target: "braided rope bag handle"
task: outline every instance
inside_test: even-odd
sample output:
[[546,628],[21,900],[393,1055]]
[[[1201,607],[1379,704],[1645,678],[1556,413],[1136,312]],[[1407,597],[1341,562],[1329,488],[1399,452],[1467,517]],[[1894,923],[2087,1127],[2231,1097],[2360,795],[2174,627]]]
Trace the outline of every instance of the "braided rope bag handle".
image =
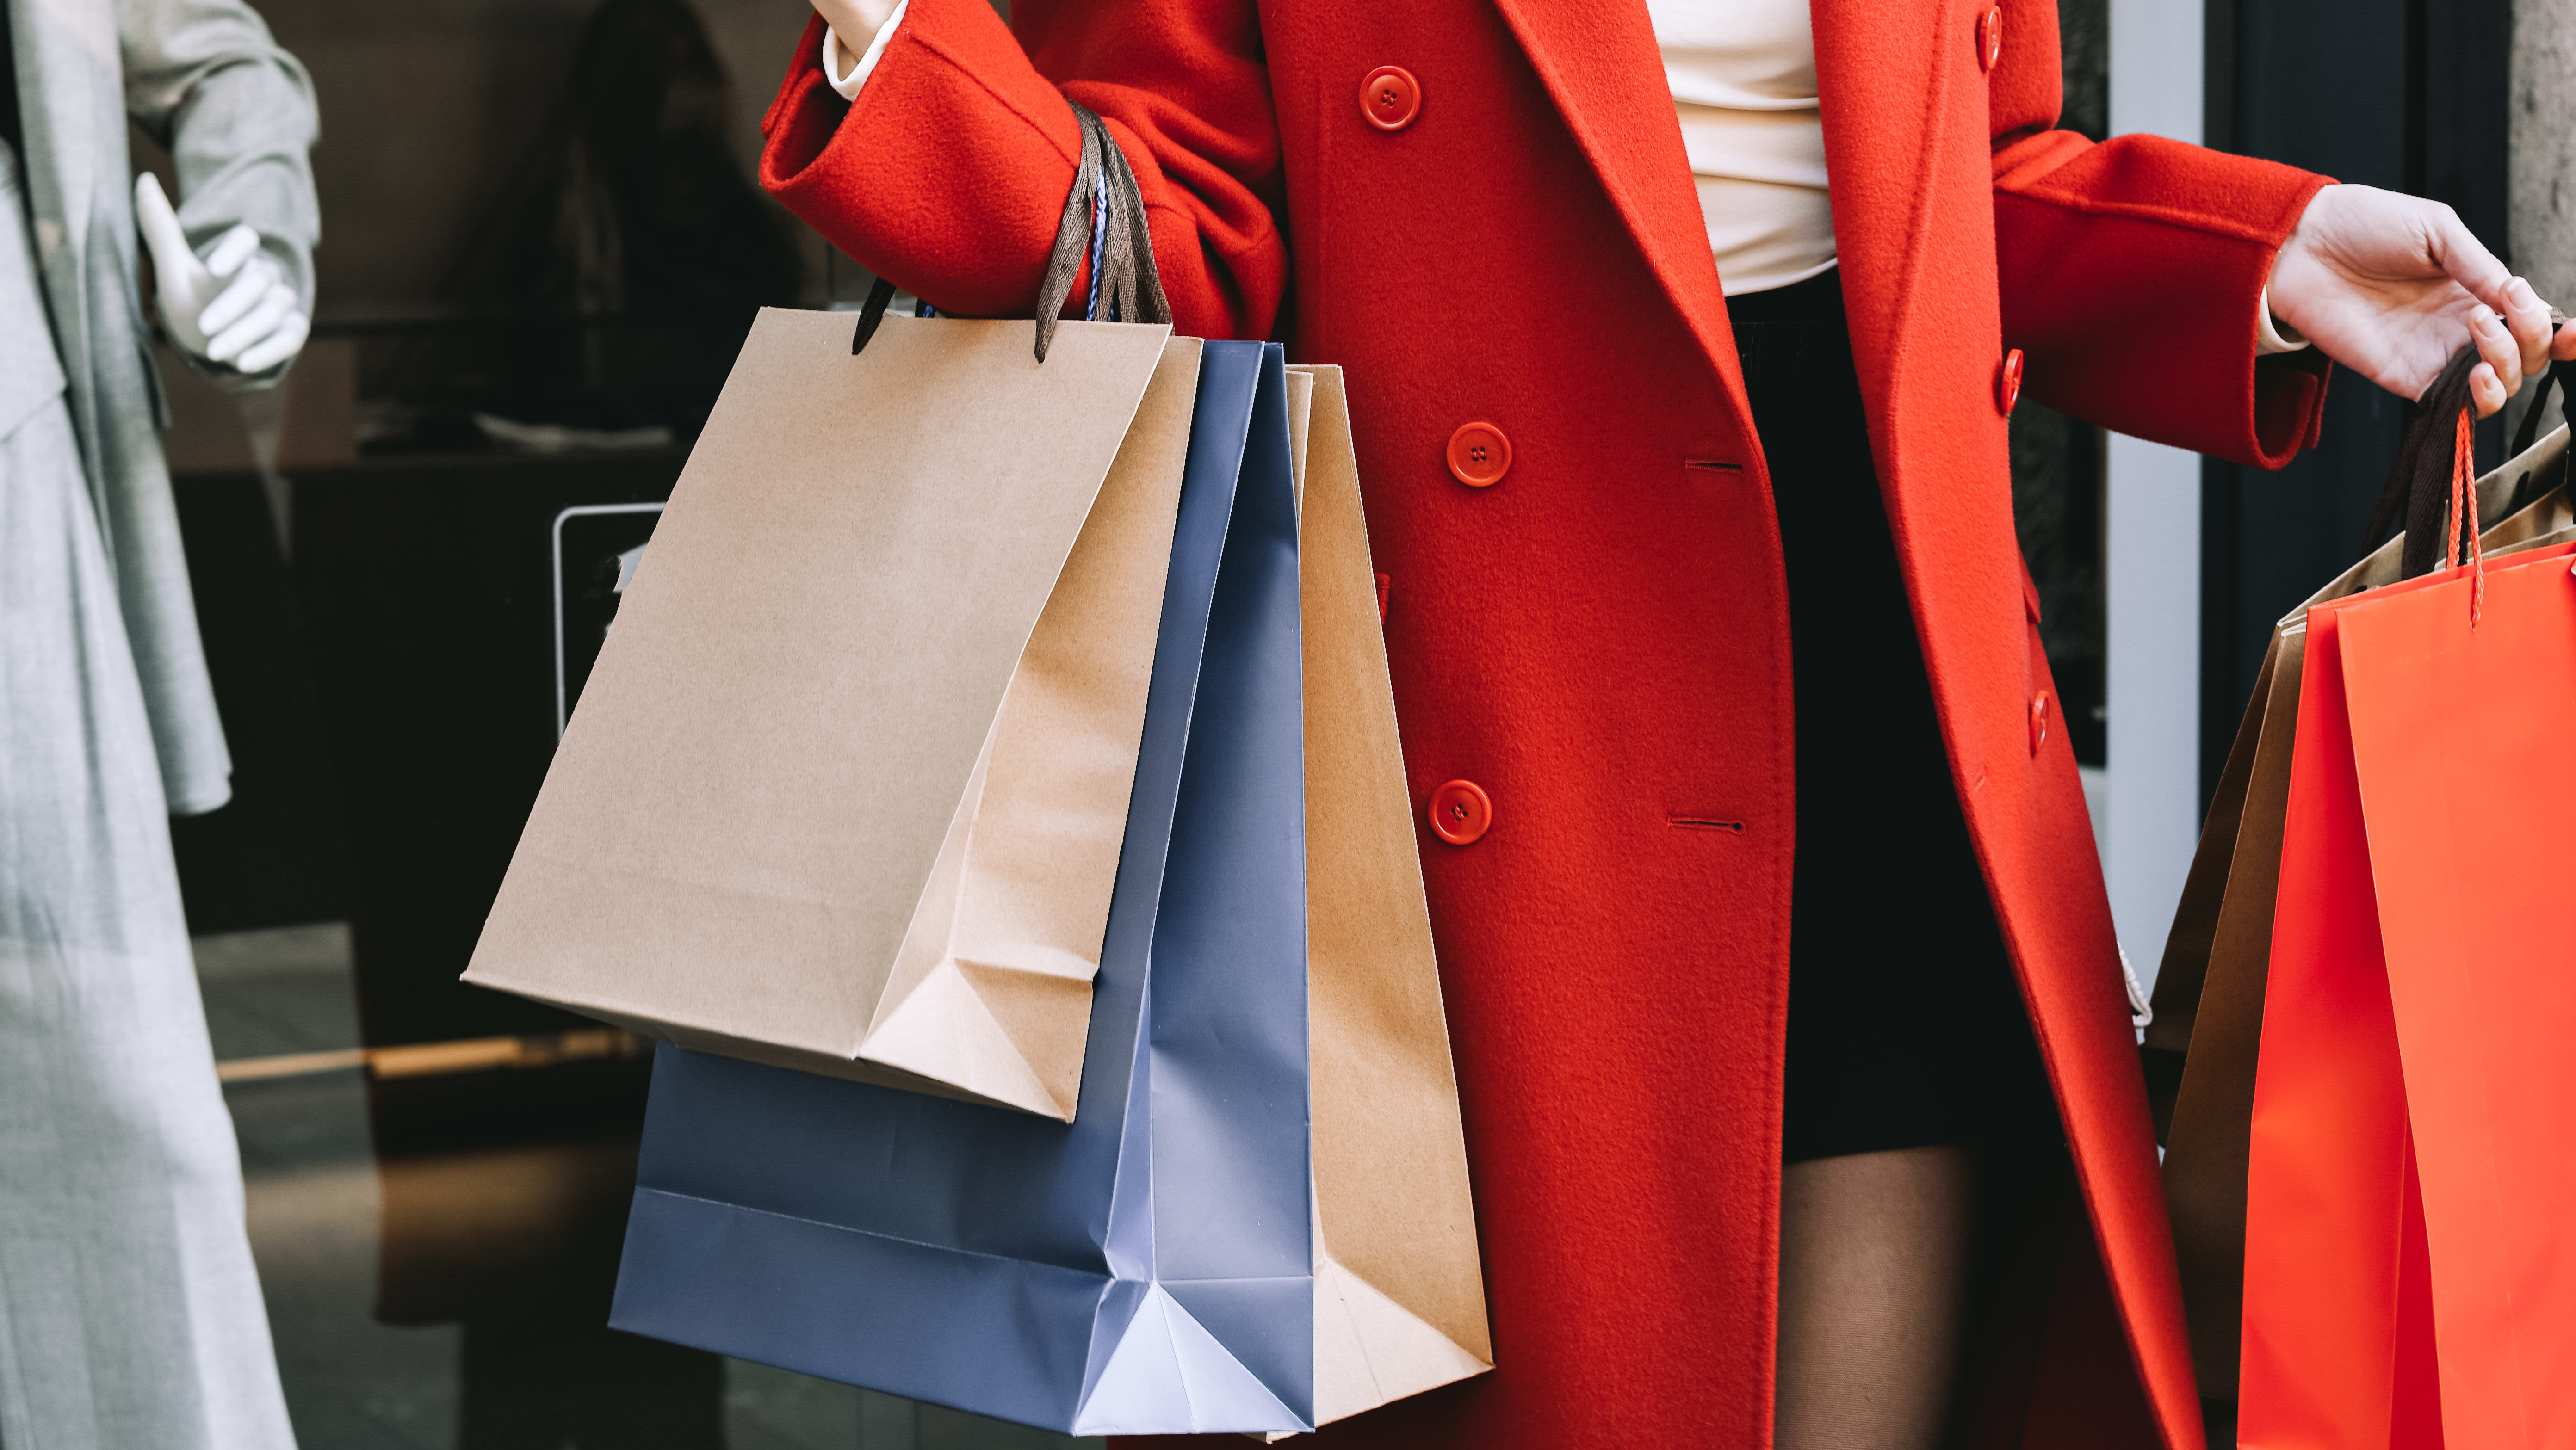
[[2465,541],[2466,562],[2472,570],[2471,624],[2473,629],[2483,620],[2484,574],[2476,491],[2471,411],[2464,406],[2456,415],[2448,532],[2444,553],[2444,567],[2454,567],[2460,560]]
[[[1082,137],[1075,178],[1069,190],[1042,282],[1035,314],[1034,355],[1041,364],[1045,361],[1075,277],[1087,255],[1091,272],[1084,319],[1169,324],[1173,315],[1155,261],[1140,185],[1120,148],[1099,115],[1077,103],[1071,104]],[[877,330],[896,291],[892,280],[880,276],[871,288],[854,331],[851,353],[861,353]]]

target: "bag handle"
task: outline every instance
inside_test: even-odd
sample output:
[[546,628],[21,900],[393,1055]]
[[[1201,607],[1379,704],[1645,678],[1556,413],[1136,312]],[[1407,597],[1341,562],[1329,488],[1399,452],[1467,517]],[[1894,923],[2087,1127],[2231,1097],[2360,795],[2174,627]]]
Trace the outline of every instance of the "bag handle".
[[2464,405],[2454,416],[2454,451],[2447,536],[2443,556],[2443,568],[2465,562],[2472,570],[2471,623],[2473,630],[2483,618],[2484,577],[2481,538],[2482,526],[2477,499],[2472,414]]
[[[1082,137],[1075,180],[1068,194],[1042,282],[1035,317],[1034,357],[1044,363],[1073,280],[1087,254],[1091,271],[1084,320],[1103,320],[1105,300],[1107,320],[1165,324],[1174,320],[1155,260],[1140,184],[1116,141],[1099,115],[1078,103],[1070,103]],[[896,291],[892,281],[880,275],[870,289],[853,335],[852,354],[861,353],[876,332]]]
[[[2392,470],[2371,515],[2364,542],[2365,551],[2376,547],[2396,529],[2402,512],[2407,541],[2402,557],[2401,578],[2415,578],[2434,568],[2449,502],[2449,475],[2453,470],[2453,416],[2470,405],[2468,378],[2479,358],[2473,343],[2455,353],[2417,401]],[[2576,362],[2553,362],[2544,374],[2507,457],[2521,456],[2536,441],[2551,387],[2559,388],[2562,417],[2576,428]],[[2535,492],[2528,474],[2517,485],[2503,512],[2508,516],[2529,503]],[[2552,327],[2565,325],[2565,315],[2552,311]]]
[[2372,513],[2364,543],[2365,549],[2376,548],[2403,520],[2404,536],[2400,578],[2414,578],[2432,571],[2443,548],[2458,461],[2456,438],[2463,414],[2471,405],[2469,378],[2480,359],[2474,343],[2457,351],[2418,399],[2390,473]]
[[[2562,420],[2576,430],[2576,362],[2555,361],[2544,374],[2516,434],[2509,457],[2520,457],[2528,453],[2538,438],[2552,387],[2558,390]],[[2537,470],[2526,470],[2517,480],[2505,510],[2507,516],[2518,513],[2547,490],[2537,482]],[[2570,462],[2576,460],[2576,448],[2562,454],[2557,473],[2557,487],[2570,481]]]
[[2375,507],[2366,544],[2376,547],[2402,506],[2406,515],[2400,577],[2411,580],[2439,568],[2468,564],[2473,572],[2471,615],[2473,627],[2482,617],[2484,578],[2473,442],[2473,411],[2469,379],[2480,358],[2473,343],[2455,353],[2418,400],[2392,470]]
[[[1156,266],[1140,186],[1123,152],[1099,116],[1078,103],[1071,103],[1083,137],[1075,184],[1069,193],[1036,308],[1036,358],[1043,363],[1088,237],[1092,269],[1085,319],[1165,324],[1173,318]],[[1091,205],[1088,227],[1082,213],[1087,192]]]
[[2537,391],[2521,422],[2512,446],[2511,455],[2517,456],[2529,450],[2537,440],[2551,390],[2559,389],[2562,421],[2576,428],[2576,361],[2553,361],[2542,377]]

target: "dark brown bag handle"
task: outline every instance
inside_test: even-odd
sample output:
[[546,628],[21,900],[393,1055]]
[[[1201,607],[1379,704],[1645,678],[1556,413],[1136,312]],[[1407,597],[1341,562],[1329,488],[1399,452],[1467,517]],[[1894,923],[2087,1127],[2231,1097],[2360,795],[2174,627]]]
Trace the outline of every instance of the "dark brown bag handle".
[[2576,362],[2553,361],[2545,373],[2513,441],[2511,456],[2517,456],[2529,450],[2538,438],[2552,388],[2559,390],[2562,420],[2576,428]]
[[[2544,374],[2516,434],[2509,457],[2521,457],[2529,451],[2538,439],[2552,388],[2558,391],[2562,420],[2576,430],[2576,362],[2555,361]],[[2536,471],[2526,470],[2517,482],[2506,508],[2507,516],[2520,511],[2546,492],[2546,486],[2536,484]],[[2576,459],[2576,447],[2561,455],[2556,483],[2562,485],[2570,479],[2569,464]]]
[[[1082,139],[1075,178],[1067,196],[1036,306],[1034,351],[1037,362],[1044,363],[1073,281],[1087,253],[1092,271],[1084,314],[1086,319],[1168,324],[1173,318],[1155,260],[1140,186],[1125,156],[1099,116],[1078,103],[1071,103]],[[860,353],[876,333],[896,290],[892,281],[881,275],[872,286],[853,334],[852,354]]]
[[2400,577],[2412,579],[2438,568],[2446,545],[2458,414],[2471,403],[2469,377],[2480,359],[2473,343],[2456,352],[2420,397],[2408,423],[2396,459],[2371,516],[2364,547],[2373,550],[2396,528],[2402,514],[2405,538]]
[[[2468,379],[2479,359],[2474,343],[2456,352],[2418,400],[2391,472],[2371,515],[2364,549],[2376,548],[2394,530],[2403,511],[2407,542],[2402,553],[2401,577],[2414,579],[2436,567],[2446,546],[2456,414],[2470,404]],[[2554,361],[2544,374],[2507,457],[2523,455],[2535,443],[2551,388],[2558,388],[2563,419],[2576,428],[2576,363]],[[2504,517],[2518,511],[2538,496],[2528,472],[2518,482],[2505,507]],[[2552,328],[2564,326],[2568,318],[2552,310]]]

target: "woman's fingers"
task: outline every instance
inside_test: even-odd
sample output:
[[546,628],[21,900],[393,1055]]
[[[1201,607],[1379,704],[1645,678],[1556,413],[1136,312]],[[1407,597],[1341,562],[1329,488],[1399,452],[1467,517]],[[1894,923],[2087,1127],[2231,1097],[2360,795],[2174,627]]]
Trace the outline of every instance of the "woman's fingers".
[[2470,393],[2477,416],[2482,418],[2492,416],[2502,408],[2512,393],[2498,379],[2492,363],[2482,362],[2473,369],[2470,378]]
[[2482,416],[2501,406],[2504,398],[2519,390],[2522,379],[2522,347],[2495,311],[2482,307],[2473,312],[2470,323],[2472,337],[2491,380],[2502,391],[2492,406],[2488,406],[2480,393]]
[[2317,194],[2274,263],[2269,294],[2273,311],[2333,356],[2401,396],[2417,396],[2459,346],[2454,326],[2464,326],[2482,361],[2471,390],[2480,414],[2491,414],[2552,360],[2576,362],[2576,324],[2554,329],[2547,304],[2525,279],[2517,277],[2444,205],[2361,186],[2329,186]]
[[2506,306],[2503,310],[2504,320],[2518,347],[2521,374],[2527,378],[2543,370],[2549,360],[2553,331],[2550,306],[2539,297],[2526,279],[2516,276],[2505,287]]
[[2536,367],[2547,344],[2547,309],[2524,280],[2514,276],[2446,206],[2432,211],[2430,240],[2436,261],[2450,278],[2485,306],[2475,309],[2470,320],[2471,339],[2483,360],[2471,379],[2472,398],[2480,417],[2494,415],[2521,386],[2527,362]]
[[2449,206],[2430,206],[2428,244],[2441,271],[2490,308],[2502,313],[2510,308],[2509,286],[2517,279],[2461,221]]

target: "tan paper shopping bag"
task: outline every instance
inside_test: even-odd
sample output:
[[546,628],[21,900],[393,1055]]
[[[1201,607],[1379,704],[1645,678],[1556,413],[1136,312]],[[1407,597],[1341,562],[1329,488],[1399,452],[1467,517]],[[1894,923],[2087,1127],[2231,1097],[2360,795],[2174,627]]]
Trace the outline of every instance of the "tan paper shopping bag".
[[695,1048],[1070,1118],[1133,775],[1195,394],[1199,345],[1159,326],[1061,323],[1045,364],[1032,359],[1027,322],[888,319],[856,356],[848,315],[770,310],[762,313],[674,493],[552,766],[466,977]]
[[1311,368],[1311,404],[1300,407],[1297,373],[1292,373],[1291,434],[1303,444],[1300,567],[1305,688],[1311,1151],[1314,1177],[1315,1419],[1319,1425],[1491,1369],[1492,1357],[1458,1101],[1389,675],[1341,370]]
[[[2233,1400],[2238,1376],[2251,1116],[2310,609],[2401,580],[2405,535],[2381,546],[2283,618],[2276,627],[2211,809],[2162,960],[2145,1047],[2186,1056],[2167,1134],[2163,1174],[2197,1375],[2205,1395]],[[2481,518],[2512,512],[2481,535],[2487,555],[2508,554],[2576,539],[2576,511],[2563,485],[2571,433],[2563,426],[2476,482]]]

